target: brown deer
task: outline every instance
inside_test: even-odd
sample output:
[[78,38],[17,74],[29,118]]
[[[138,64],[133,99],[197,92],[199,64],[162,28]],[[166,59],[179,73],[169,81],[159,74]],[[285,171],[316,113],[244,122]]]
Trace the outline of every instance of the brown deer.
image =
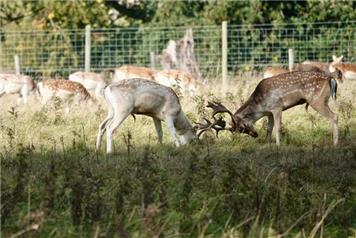
[[[271,136],[273,128],[275,127],[276,139],[276,144],[280,146],[280,129],[281,125],[282,111],[286,110],[297,105],[306,103],[326,118],[329,119],[333,126],[333,142],[335,146],[338,142],[338,117],[330,109],[328,105],[328,99],[331,97],[336,100],[337,81],[330,75],[320,72],[314,72],[295,71],[264,79],[259,83],[254,91],[247,101],[234,113],[233,113],[220,103],[209,103],[208,107],[214,108],[213,116],[217,113],[225,112],[231,115],[232,123],[232,128],[223,128],[234,132],[236,131],[248,134],[254,137],[259,136],[253,126],[256,121],[265,116],[268,116],[267,137],[268,141],[271,142]],[[339,72],[335,77],[340,77]],[[211,123],[210,128],[215,124]]]
[[66,102],[67,102],[71,99],[77,100],[75,101],[79,102],[90,102],[93,100],[88,92],[82,84],[68,80],[58,79],[60,80],[49,79],[37,83],[39,92],[42,98],[42,105],[44,105],[54,98],[57,97]]
[[124,65],[114,70],[113,82],[114,81],[115,82],[126,79],[133,78],[138,78],[150,80],[154,80],[155,74],[156,74],[156,70],[150,68],[142,67],[131,65]]
[[178,88],[182,94],[187,94],[187,93],[191,96],[195,95],[198,87],[202,87],[203,84],[198,80],[197,80],[189,73],[179,70],[172,70],[174,69],[160,71],[149,68],[130,65],[124,65],[119,68],[114,70],[114,77],[113,81],[116,82],[124,79],[135,78],[139,78],[154,81],[165,86],[174,88]]
[[183,145],[192,142],[196,137],[195,129],[191,124],[182,109],[178,98],[174,91],[170,88],[149,80],[133,78],[135,79],[125,79],[108,85],[104,90],[104,94],[108,108],[108,115],[104,121],[100,124],[98,132],[96,147],[97,151],[99,151],[103,135],[106,130],[106,153],[112,153],[112,134],[130,114],[139,114],[148,116],[153,118],[154,123],[158,138],[159,143],[162,143],[162,139],[163,135],[162,130],[161,121],[166,121],[169,131],[177,146]]
[[105,88],[106,84],[105,80],[104,80],[100,74],[92,72],[83,72],[79,71],[69,75],[69,80],[72,81],[82,84],[88,91],[94,91],[97,98],[99,98],[103,96],[103,89]]
[[19,94],[18,103],[20,105],[21,101],[25,104],[27,103],[27,99],[30,93],[35,91],[36,89],[36,85],[34,81],[32,80],[30,76],[13,74],[5,73],[1,73],[0,76],[0,97],[5,94]]
[[334,72],[337,70],[341,71],[342,74],[345,79],[350,80],[356,80],[356,64],[350,64],[342,63],[343,56],[337,57],[334,54],[333,57],[333,61],[330,65],[329,67],[329,71],[333,73]]
[[282,67],[268,67],[264,70],[263,77],[263,78],[267,78],[275,76],[280,74],[289,72],[289,70]]
[[325,63],[317,61],[307,61],[309,60],[302,62],[302,65],[310,65],[318,68],[323,72],[328,73],[329,71],[329,64],[327,63]]

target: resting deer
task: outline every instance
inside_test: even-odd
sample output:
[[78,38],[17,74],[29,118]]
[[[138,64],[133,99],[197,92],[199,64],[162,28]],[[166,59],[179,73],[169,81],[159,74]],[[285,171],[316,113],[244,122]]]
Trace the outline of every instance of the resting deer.
[[[217,113],[226,112],[232,117],[232,127],[227,129],[233,132],[237,131],[248,134],[256,138],[258,135],[253,126],[256,121],[265,116],[268,116],[267,137],[268,141],[271,142],[271,134],[274,127],[276,135],[276,144],[280,146],[280,129],[281,125],[282,111],[286,110],[297,105],[306,103],[326,118],[329,119],[333,126],[333,142],[335,146],[338,142],[338,117],[330,109],[328,105],[328,99],[331,97],[336,100],[337,81],[329,75],[321,72],[309,72],[295,71],[264,79],[259,83],[254,91],[247,101],[234,113],[233,113],[220,103],[209,103],[208,106],[214,109],[213,116]],[[339,73],[336,77],[340,77]]]
[[282,67],[269,67],[264,71],[263,78],[267,78],[275,76],[281,74],[294,71],[306,71],[319,72],[323,72],[328,73],[328,65],[326,65],[326,68],[320,65],[324,63],[317,62],[305,61],[301,64],[294,64],[291,71]]
[[191,96],[195,94],[198,86],[202,86],[201,82],[197,80],[189,73],[183,71],[177,70],[165,70],[159,71],[149,68],[141,67],[130,65],[124,65],[114,71],[114,81],[116,82],[124,79],[135,78],[139,78],[143,79],[152,80],[158,83],[168,87],[174,87],[172,88],[178,87],[180,91],[184,94],[188,92]]
[[342,74],[345,79],[350,80],[356,80],[356,64],[350,64],[342,63],[343,56],[337,57],[334,54],[333,57],[333,61],[330,65],[329,67],[329,71],[333,73],[334,72],[337,70],[341,71]]
[[66,102],[67,102],[71,99],[77,100],[75,101],[79,102],[89,102],[93,100],[90,95],[83,85],[79,83],[68,80],[60,80],[48,79],[50,80],[45,80],[38,83],[39,92],[42,98],[42,105],[44,105],[54,98],[57,97]]
[[113,79],[114,82],[126,79],[133,78],[138,78],[150,80],[154,80],[155,74],[156,74],[156,70],[144,67],[140,67],[132,65],[124,65],[114,70],[114,74]]
[[282,67],[268,67],[264,70],[263,77],[263,78],[267,78],[272,77],[276,75],[279,75],[280,74],[289,72],[289,70]]
[[35,91],[36,89],[36,85],[34,81],[32,80],[30,76],[23,75],[9,74],[1,73],[0,76],[0,97],[6,93],[7,94],[18,94],[19,96],[18,101],[18,105],[22,100],[25,105],[27,102],[27,98],[31,92]]
[[323,72],[328,73],[329,71],[329,64],[327,63],[325,63],[317,61],[307,61],[309,60],[302,62],[302,65],[310,65],[316,67],[322,71]]
[[89,91],[94,91],[97,98],[102,97],[103,93],[103,89],[105,88],[106,84],[105,80],[100,76],[102,75],[92,72],[82,72],[78,71],[80,72],[76,72],[69,75],[69,80],[72,81],[77,82],[81,84]]
[[183,145],[189,143],[194,140],[196,136],[195,131],[190,122],[182,110],[178,97],[171,88],[161,85],[155,82],[143,79],[126,79],[109,85],[104,89],[104,94],[108,108],[108,115],[104,121],[100,124],[98,132],[96,147],[97,151],[99,151],[103,135],[106,130],[106,153],[112,153],[112,134],[130,114],[140,114],[152,117],[158,137],[159,143],[162,143],[162,130],[161,121],[166,121],[169,131],[177,146]]
[[191,96],[193,96],[196,94],[198,86],[202,87],[202,83],[194,78],[191,74],[183,71],[177,70],[162,70],[155,73],[154,80],[159,83],[168,87],[178,87],[181,91],[183,94],[187,93]]

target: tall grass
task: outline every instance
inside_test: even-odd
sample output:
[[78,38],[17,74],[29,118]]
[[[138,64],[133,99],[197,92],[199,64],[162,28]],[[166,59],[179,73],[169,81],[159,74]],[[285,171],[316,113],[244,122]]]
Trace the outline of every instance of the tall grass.
[[[67,115],[59,104],[40,109],[34,98],[30,107],[24,106],[11,108],[13,97],[2,98],[0,119],[1,193],[2,197],[1,212],[2,236],[7,237],[317,237],[354,237],[356,229],[356,177],[355,173],[356,163],[355,89],[353,82],[347,82],[341,86],[338,101],[331,103],[333,111],[338,111],[340,124],[340,146],[332,147],[332,135],[329,123],[311,110],[306,112],[303,106],[283,113],[282,146],[268,145],[265,139],[265,123],[263,119],[257,125],[260,137],[255,139],[239,134],[221,133],[219,140],[209,136],[194,144],[176,148],[164,127],[164,144],[158,145],[152,120],[146,117],[128,118],[115,134],[115,153],[107,157],[102,151],[97,155],[94,150],[97,128],[106,113],[105,105],[94,106],[90,110],[75,108]],[[207,99],[219,99],[231,108],[245,101],[257,83],[257,78],[243,77],[233,81],[225,92],[212,88],[194,99],[182,98],[183,107],[191,120],[196,121],[210,114],[204,107]]]

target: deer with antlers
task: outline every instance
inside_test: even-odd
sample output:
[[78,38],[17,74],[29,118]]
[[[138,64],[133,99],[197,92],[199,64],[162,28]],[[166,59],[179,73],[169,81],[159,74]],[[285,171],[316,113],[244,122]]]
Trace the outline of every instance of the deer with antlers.
[[18,103],[20,105],[21,101],[25,104],[27,103],[27,99],[30,93],[36,91],[36,85],[34,81],[32,80],[30,76],[5,73],[1,73],[0,76],[0,97],[5,94],[19,94]]
[[[213,102],[207,105],[213,109],[213,116],[218,113],[227,113],[231,116],[232,122],[232,127],[223,129],[233,132],[237,131],[241,133],[245,133],[256,138],[258,135],[252,124],[264,116],[268,116],[267,137],[268,141],[271,142],[271,136],[273,128],[275,128],[276,138],[276,144],[280,146],[280,132],[282,115],[282,111],[286,110],[297,105],[306,103],[329,120],[333,126],[333,142],[335,146],[338,142],[338,117],[330,109],[328,105],[328,99],[331,97],[336,100],[337,81],[331,76],[322,72],[312,72],[294,71],[269,78],[263,79],[258,85],[248,100],[238,109],[233,113],[220,103]],[[215,119],[215,123],[210,123],[210,129],[217,123]],[[340,78],[340,72],[337,72],[336,78]]]
[[177,146],[183,145],[192,142],[196,137],[195,129],[191,124],[182,109],[178,98],[174,91],[170,88],[149,80],[135,78],[133,79],[125,79],[108,85],[104,90],[104,94],[108,108],[108,114],[105,120],[100,124],[98,132],[96,147],[97,151],[99,151],[103,135],[106,131],[106,153],[112,153],[112,134],[130,114],[139,114],[148,116],[153,118],[154,123],[158,138],[159,143],[162,143],[162,139],[163,135],[162,130],[161,121],[165,121],[171,135]]

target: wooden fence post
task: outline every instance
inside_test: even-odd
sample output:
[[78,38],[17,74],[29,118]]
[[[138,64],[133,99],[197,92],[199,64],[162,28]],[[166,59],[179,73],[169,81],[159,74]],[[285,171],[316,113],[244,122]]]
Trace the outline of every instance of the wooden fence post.
[[154,52],[150,52],[150,67],[153,69],[155,69],[155,53]]
[[15,70],[17,75],[21,74],[20,73],[20,60],[18,55],[16,53],[14,56]]
[[228,48],[227,43],[227,21],[223,21],[222,24],[222,77],[223,85],[225,86],[227,83],[227,46]]
[[90,63],[91,57],[91,29],[90,25],[87,25],[85,28],[85,72],[90,72],[90,67],[91,61]]
[[289,48],[291,49],[288,49],[288,60],[289,70],[292,71],[294,63],[294,54],[293,49]]

